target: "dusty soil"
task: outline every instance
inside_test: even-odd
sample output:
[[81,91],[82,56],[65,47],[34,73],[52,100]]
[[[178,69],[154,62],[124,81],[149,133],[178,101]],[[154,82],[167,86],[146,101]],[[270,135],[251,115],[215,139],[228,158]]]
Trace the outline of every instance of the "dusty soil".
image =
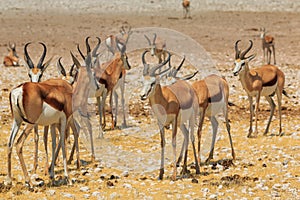
[[[206,198],[215,199],[239,199],[244,198],[255,199],[297,199],[300,195],[300,157],[299,94],[300,67],[299,63],[300,41],[300,14],[284,12],[229,12],[214,11],[192,12],[193,19],[182,19],[181,13],[160,15],[154,11],[152,15],[137,15],[112,13],[108,15],[88,13],[83,14],[46,12],[31,12],[17,9],[10,12],[1,12],[0,52],[4,57],[8,41],[16,42],[19,54],[22,58],[24,43],[34,42],[29,51],[35,61],[42,52],[37,42],[43,41],[48,47],[47,58],[54,56],[53,63],[45,73],[44,79],[57,76],[56,65],[57,58],[62,56],[65,64],[71,64],[69,50],[76,52],[76,43],[84,44],[84,37],[89,36],[99,36],[103,38],[110,34],[117,34],[122,25],[129,25],[134,28],[147,27],[162,27],[176,30],[191,37],[204,47],[210,54],[221,74],[225,76],[229,83],[231,91],[230,100],[237,105],[230,108],[229,114],[234,145],[237,157],[236,161],[231,161],[231,153],[227,135],[223,124],[221,123],[213,162],[201,166],[201,175],[196,177],[194,167],[188,167],[191,173],[190,177],[182,178],[175,182],[170,180],[172,169],[170,162],[172,155],[171,151],[167,151],[168,164],[166,166],[164,181],[157,181],[159,156],[155,162],[146,163],[143,156],[132,164],[123,157],[118,161],[114,154],[119,149],[149,157],[160,154],[158,129],[150,113],[149,105],[134,98],[137,91],[133,80],[127,81],[130,96],[128,100],[129,117],[128,122],[130,128],[111,131],[106,129],[104,141],[95,140],[101,152],[114,146],[113,154],[97,154],[97,162],[90,163],[90,154],[82,142],[81,147],[81,157],[84,163],[80,170],[75,170],[75,164],[69,165],[74,184],[70,187],[64,184],[54,187],[48,184],[49,178],[43,174],[44,157],[43,143],[40,142],[39,167],[37,174],[47,184],[30,190],[24,186],[24,179],[16,153],[13,153],[13,187],[3,185],[7,174],[6,147],[11,125],[11,120],[8,100],[9,90],[28,79],[25,67],[7,68],[1,66],[0,104],[1,124],[0,154],[2,158],[0,165],[0,199],[23,199],[27,198],[48,199],[57,199],[66,198],[81,199],[85,198],[98,199],[198,199]],[[242,89],[237,77],[233,76],[231,72],[234,58],[234,42],[239,39],[254,41],[253,52],[257,52],[257,58],[252,62],[253,67],[261,64],[262,56],[261,43],[258,29],[263,26],[276,37],[276,45],[277,65],[287,74],[285,87],[291,98],[283,97],[283,136],[278,136],[278,119],[276,111],[268,136],[262,136],[270,112],[266,101],[262,101],[259,117],[259,138],[250,139],[246,137],[249,123],[248,118],[249,112],[246,94]],[[24,153],[28,168],[32,169],[34,144],[32,134],[26,142]],[[140,57],[131,53],[134,71],[140,63]],[[63,175],[62,164],[56,167],[57,181]],[[204,132],[211,132],[208,119],[205,123]],[[139,165],[138,169],[121,168],[126,165],[130,166]],[[169,133],[166,146],[171,146]],[[193,162],[192,155],[189,155],[189,163]],[[131,70],[128,77],[136,72]],[[93,124],[97,131],[97,122]],[[156,167],[149,166],[154,163]]]

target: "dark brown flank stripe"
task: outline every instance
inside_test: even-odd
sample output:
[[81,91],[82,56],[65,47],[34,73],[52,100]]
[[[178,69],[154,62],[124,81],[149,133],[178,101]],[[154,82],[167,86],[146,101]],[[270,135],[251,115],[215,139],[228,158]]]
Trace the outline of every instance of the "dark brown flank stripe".
[[262,84],[264,85],[261,86],[265,87],[269,87],[275,85],[277,82],[277,75],[270,81]]
[[209,103],[213,103],[218,102],[222,100],[222,94],[220,91],[219,93],[213,96],[208,98],[208,101]]

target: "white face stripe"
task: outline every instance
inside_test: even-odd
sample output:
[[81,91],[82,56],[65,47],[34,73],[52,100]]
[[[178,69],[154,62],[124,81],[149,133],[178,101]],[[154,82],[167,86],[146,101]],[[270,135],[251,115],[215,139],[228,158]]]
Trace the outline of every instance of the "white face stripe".
[[143,81],[142,79],[143,85],[143,87],[141,93],[141,97],[144,99],[148,98],[152,93],[154,91],[155,85],[154,87],[156,81],[155,77],[147,76],[143,76]]
[[245,60],[237,59],[236,59],[234,63],[235,65],[234,69],[233,70],[234,75],[236,75],[241,71],[242,71],[245,65]]

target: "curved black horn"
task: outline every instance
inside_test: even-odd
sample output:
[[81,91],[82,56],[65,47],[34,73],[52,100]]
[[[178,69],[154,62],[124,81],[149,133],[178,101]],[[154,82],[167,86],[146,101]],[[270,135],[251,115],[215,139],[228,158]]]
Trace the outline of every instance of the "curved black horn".
[[91,38],[90,37],[91,36],[86,37],[85,43],[86,41],[86,47],[87,53],[88,55],[91,51],[90,44],[89,46],[89,41],[87,41]]
[[150,46],[151,44],[151,42],[148,36],[144,35],[144,36],[147,40],[149,44]]
[[[168,62],[170,61],[171,56],[170,52],[167,51],[168,55],[168,57],[164,62],[159,64],[155,67],[152,69],[151,68],[150,75],[155,75],[155,72],[162,67]],[[171,69],[171,68],[170,64],[169,67],[163,71],[158,74],[162,74]]]
[[236,54],[235,55],[235,59],[238,59],[240,56],[240,50],[238,48],[238,43],[242,40],[237,40],[235,44],[235,48]]
[[80,49],[79,44],[77,44],[77,47],[78,51],[83,59],[84,60],[85,60],[85,56],[83,54]]
[[60,71],[63,76],[66,76],[66,72],[61,62],[62,57],[61,56],[58,60],[57,67],[59,71]]
[[97,45],[95,47],[92,52],[92,57],[97,57],[97,52],[99,48],[101,43],[101,39],[98,37],[96,37],[98,41]]
[[30,69],[35,67],[34,66],[34,65],[31,59],[28,54],[27,50],[27,46],[32,43],[30,43],[30,42],[26,44],[25,44],[24,48],[24,52],[25,60],[28,65],[28,66]]
[[37,65],[37,68],[41,68],[40,69],[43,67],[43,63],[46,55],[47,49],[45,44],[41,42],[40,43],[43,47],[43,52],[41,57]]
[[157,37],[156,33],[154,33],[153,44],[155,44],[156,38]]
[[251,40],[249,40],[250,44],[250,46],[243,52],[242,52],[240,57],[241,59],[245,59],[245,55],[249,52],[253,45],[253,41]]
[[149,53],[149,50],[145,50],[142,55],[142,61],[144,66],[148,64],[146,62],[145,59],[145,55],[148,51]]

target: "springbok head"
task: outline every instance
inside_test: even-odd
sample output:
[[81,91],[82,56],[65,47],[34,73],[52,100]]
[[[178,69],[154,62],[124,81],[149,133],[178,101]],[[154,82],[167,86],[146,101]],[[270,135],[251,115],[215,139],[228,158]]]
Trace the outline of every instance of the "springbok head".
[[14,43],[11,44],[9,41],[8,48],[7,48],[9,52],[9,53],[11,56],[16,58],[16,60],[19,60],[19,56],[17,55],[16,48],[16,44]]
[[170,61],[170,57],[171,57],[169,52],[167,52],[168,54],[168,58],[163,62],[159,64],[155,64],[155,66],[151,68],[150,69],[151,65],[147,63],[146,64],[145,56],[149,51],[150,50],[146,50],[142,55],[142,60],[144,68],[143,71],[143,88],[141,94],[141,100],[145,100],[150,96],[152,95],[156,88],[157,84],[159,84],[161,79],[168,73],[171,68],[170,66],[166,69],[158,73],[156,71],[160,69]]
[[62,57],[61,57],[58,59],[57,66],[58,71],[61,75],[63,80],[66,80],[68,83],[73,84],[73,83],[78,72],[78,70],[76,66],[75,65],[75,64],[72,65],[69,72],[67,74],[66,71],[61,62]]
[[247,57],[244,56],[249,52],[253,45],[253,44],[252,40],[249,40],[250,44],[248,48],[245,51],[241,52],[238,47],[238,43],[241,41],[239,39],[235,44],[235,60],[234,64],[235,66],[233,70],[234,77],[235,76],[236,76],[241,72],[248,68],[248,62],[252,60],[256,55],[257,54],[253,54]]
[[90,36],[86,37],[85,41],[86,45],[86,52],[87,50],[86,56],[83,54],[79,47],[79,44],[77,44],[77,48],[83,60],[86,61],[86,59],[87,55],[91,53],[91,58],[92,60],[91,59],[92,66],[94,66],[98,59],[97,59],[99,55],[99,53],[97,53],[97,52],[99,48],[101,43],[101,39],[99,37],[95,37],[97,38],[97,43],[94,49],[92,51],[89,43]]
[[37,65],[34,65],[29,55],[28,56],[27,47],[32,43],[27,43],[24,48],[24,56],[26,64],[28,68],[28,74],[30,78],[31,82],[40,82],[41,76],[42,78],[43,73],[49,65],[52,59],[52,56],[45,64],[44,61],[46,54],[47,49],[45,44],[41,42],[38,44],[41,44],[43,47],[43,52]]
[[260,34],[260,38],[263,39],[264,39],[266,32],[265,28],[263,27],[261,28],[260,29],[261,33]]
[[156,33],[154,33],[152,42],[150,39],[147,35],[144,35],[148,42],[151,54],[153,57],[155,54],[156,44],[156,40],[157,36]]
[[130,70],[131,68],[131,67],[128,61],[128,57],[126,53],[126,45],[127,41],[126,43],[122,43],[117,37],[116,40],[116,45],[118,49],[119,53],[117,54],[116,55],[116,56],[120,56],[121,59],[123,63],[123,65],[126,70]]

